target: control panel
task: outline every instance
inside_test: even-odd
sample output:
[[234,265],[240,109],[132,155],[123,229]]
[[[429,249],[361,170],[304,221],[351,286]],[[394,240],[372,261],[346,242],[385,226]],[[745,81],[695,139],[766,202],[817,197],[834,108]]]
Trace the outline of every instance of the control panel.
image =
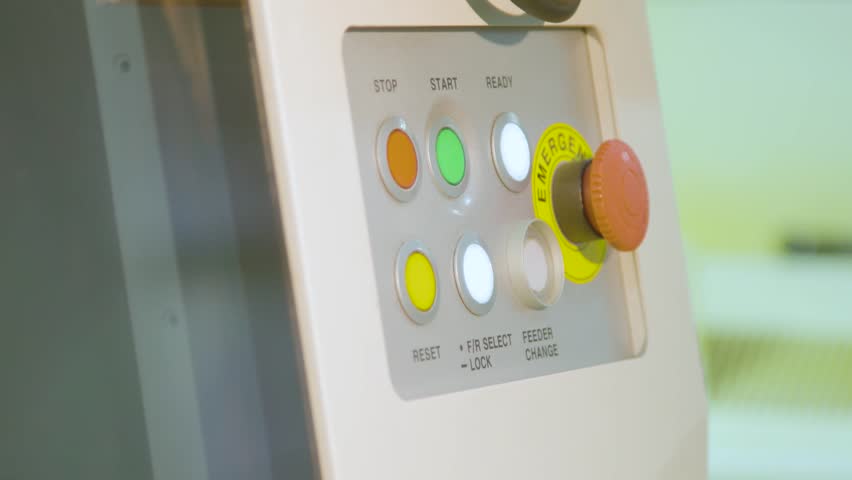
[[344,34],[344,61],[388,366],[393,385],[401,398],[414,399],[623,360],[638,355],[636,325],[642,325],[641,308],[631,308],[627,285],[636,285],[628,254],[642,243],[648,223],[648,191],[636,153],[619,139],[602,142],[587,34],[583,29],[365,30],[354,29]]

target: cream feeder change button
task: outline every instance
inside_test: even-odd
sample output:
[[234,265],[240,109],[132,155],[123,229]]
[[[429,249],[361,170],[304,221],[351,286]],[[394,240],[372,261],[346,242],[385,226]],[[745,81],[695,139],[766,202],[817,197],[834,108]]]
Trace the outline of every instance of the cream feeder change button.
[[461,298],[468,310],[477,315],[483,315],[490,311],[495,301],[495,276],[492,261],[487,249],[478,235],[474,233],[469,233],[462,236],[456,246],[454,260],[454,268],[456,284]]
[[514,294],[526,306],[536,309],[543,309],[556,303],[562,294],[564,283],[564,277],[562,271],[563,259],[559,242],[550,226],[541,220],[535,219],[515,226],[510,233],[507,248],[510,279]]
[[402,246],[397,255],[395,271],[397,292],[401,306],[408,317],[417,324],[425,324],[432,320],[436,312],[439,294],[437,278],[431,256],[420,241],[409,241]]
[[500,115],[496,118],[492,129],[492,156],[495,168],[502,183],[510,190],[514,192],[521,192],[528,185],[532,159],[529,142],[516,114],[507,112]]

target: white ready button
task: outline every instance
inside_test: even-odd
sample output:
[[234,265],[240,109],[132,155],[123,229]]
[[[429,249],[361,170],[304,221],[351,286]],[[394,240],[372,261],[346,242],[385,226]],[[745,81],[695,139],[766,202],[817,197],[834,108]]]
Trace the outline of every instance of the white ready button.
[[531,153],[527,137],[520,125],[518,117],[513,113],[503,113],[495,120],[492,133],[492,151],[495,167],[502,183],[511,191],[520,192],[525,188],[528,182],[531,168]]
[[526,136],[520,126],[515,123],[506,123],[502,128],[500,135],[500,143],[502,155],[501,159],[509,176],[514,180],[520,182],[524,181],[529,175],[531,160],[528,142]]

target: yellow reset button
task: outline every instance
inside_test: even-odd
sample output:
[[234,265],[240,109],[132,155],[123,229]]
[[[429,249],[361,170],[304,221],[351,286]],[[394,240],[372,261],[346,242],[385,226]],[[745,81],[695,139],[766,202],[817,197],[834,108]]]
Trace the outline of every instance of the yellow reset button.
[[430,254],[421,242],[413,240],[404,243],[397,254],[396,263],[396,284],[399,301],[405,313],[414,323],[422,325],[430,322],[435,315],[437,308],[439,293],[437,277]]
[[436,297],[436,279],[431,263],[427,257],[419,252],[414,252],[407,258],[405,269],[405,279],[406,289],[412,302],[417,309],[425,312],[432,308]]

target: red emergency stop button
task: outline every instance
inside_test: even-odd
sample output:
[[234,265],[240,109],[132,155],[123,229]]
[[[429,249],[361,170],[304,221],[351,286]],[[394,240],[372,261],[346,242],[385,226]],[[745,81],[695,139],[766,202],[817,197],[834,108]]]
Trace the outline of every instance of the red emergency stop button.
[[630,146],[619,140],[607,140],[597,150],[593,159],[582,174],[582,192],[585,216],[594,230],[619,251],[633,251],[642,243],[647,231],[649,220],[649,196],[645,176],[637,155]]

